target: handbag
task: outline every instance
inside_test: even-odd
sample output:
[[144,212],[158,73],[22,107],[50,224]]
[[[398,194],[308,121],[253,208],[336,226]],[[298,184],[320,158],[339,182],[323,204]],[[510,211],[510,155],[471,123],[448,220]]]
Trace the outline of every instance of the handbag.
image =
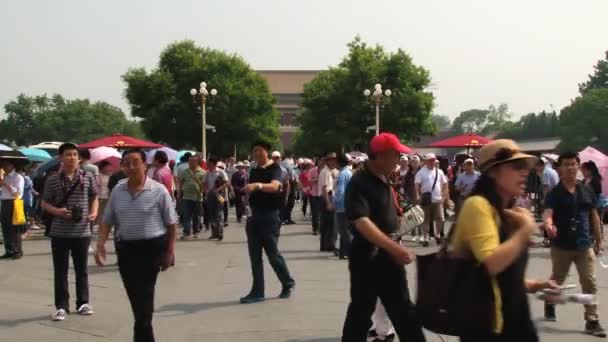
[[428,206],[432,204],[432,194],[436,186],[436,185],[438,178],[438,169],[435,169],[435,178],[430,192],[425,192],[421,194],[421,205],[424,206]]
[[24,202],[22,198],[19,197],[14,199],[13,203],[12,224],[14,226],[21,226],[25,224],[26,222],[25,212],[24,207]]
[[465,257],[448,251],[448,245],[456,228],[454,226],[438,252],[417,257],[417,273],[418,289],[416,307],[423,327],[438,334],[456,336],[463,336],[474,334],[492,333],[495,324],[495,300],[492,285],[492,280],[485,266],[477,262],[472,255]]

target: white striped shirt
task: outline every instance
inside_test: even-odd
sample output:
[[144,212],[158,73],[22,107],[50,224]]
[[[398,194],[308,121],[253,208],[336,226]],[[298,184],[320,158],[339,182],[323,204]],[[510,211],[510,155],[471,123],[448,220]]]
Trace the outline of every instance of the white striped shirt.
[[147,177],[143,188],[139,193],[132,195],[128,190],[128,182],[120,182],[113,190],[103,216],[103,223],[116,226],[116,240],[145,240],[158,237],[167,233],[167,226],[178,223],[177,215],[170,195],[163,185]]

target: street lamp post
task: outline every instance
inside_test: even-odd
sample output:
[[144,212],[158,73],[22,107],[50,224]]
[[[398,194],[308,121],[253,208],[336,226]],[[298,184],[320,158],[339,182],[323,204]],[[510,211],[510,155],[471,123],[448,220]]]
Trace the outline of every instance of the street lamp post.
[[375,102],[375,108],[376,112],[375,123],[376,135],[380,135],[380,107],[382,103],[384,97],[389,98],[392,93],[390,89],[386,89],[383,93],[381,84],[375,84],[373,94],[369,89],[365,89],[363,93],[365,97],[370,98],[371,95],[371,100]]
[[204,158],[207,158],[206,133],[207,126],[206,123],[206,103],[208,95],[215,96],[218,94],[216,89],[207,90],[207,86],[206,82],[201,82],[199,92],[194,88],[190,90],[190,93],[193,97],[195,103],[200,103],[201,107],[202,123],[202,151]]

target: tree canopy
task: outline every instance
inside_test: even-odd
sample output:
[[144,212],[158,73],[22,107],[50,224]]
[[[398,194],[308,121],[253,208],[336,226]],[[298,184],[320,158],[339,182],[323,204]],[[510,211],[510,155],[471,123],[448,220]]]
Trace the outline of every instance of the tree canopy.
[[274,99],[265,80],[253,70],[242,58],[219,51],[198,46],[192,41],[187,40],[171,44],[161,53],[158,67],[149,72],[142,68],[131,69],[122,77],[127,86],[125,93],[132,110],[132,115],[141,118],[142,128],[150,139],[168,144],[177,148],[188,148],[201,149],[202,121],[200,108],[195,104],[189,92],[191,88],[198,89],[200,82],[206,81],[209,90],[213,88],[217,89],[218,95],[209,99],[213,102],[207,102],[207,124],[216,127],[215,134],[208,131],[207,138],[208,149],[212,154],[223,155],[232,154],[235,143],[241,152],[249,149],[250,142],[257,139],[264,139],[279,145],[279,114],[273,107]]
[[492,105],[487,109],[473,109],[461,112],[457,118],[455,118],[452,124],[452,130],[457,134],[467,133],[486,134],[501,131],[510,128],[512,124],[511,120],[512,115],[507,104],[501,104],[497,107]]
[[426,89],[430,83],[429,71],[414,64],[411,57],[401,49],[393,53],[387,52],[380,46],[370,47],[357,36],[353,41],[348,44],[349,52],[339,65],[322,72],[313,80],[304,86],[303,103],[304,109],[297,115],[297,122],[300,127],[295,139],[294,148],[299,153],[320,153],[329,149],[351,148],[357,144],[365,144],[375,131],[366,132],[367,127],[375,125],[375,106],[362,95],[365,88],[373,90],[375,83],[380,83],[383,89],[391,89],[392,95],[380,110],[380,131],[388,131],[397,134],[404,141],[412,140],[420,136],[434,133],[436,129],[430,115],[434,105],[434,95]]
[[503,131],[499,136],[500,138],[519,139],[542,138],[555,137],[559,136],[559,117],[555,112],[549,113],[544,111],[538,114],[532,113],[522,116],[519,121],[515,123],[509,128]]
[[579,92],[583,95],[590,90],[597,89],[608,88],[608,51],[606,51],[605,60],[599,60],[594,67],[594,73],[588,76],[590,78],[585,82],[579,84]]
[[448,116],[444,115],[432,114],[431,118],[437,130],[444,130],[450,128],[452,124],[451,120]]
[[48,96],[44,95],[32,97],[22,94],[4,106],[7,118],[0,122],[0,135],[5,142],[13,143],[19,146],[26,146],[45,141],[68,141],[78,143],[85,142],[116,133],[120,133],[138,137],[144,137],[139,124],[133,121],[129,121],[120,109],[104,102],[92,102],[87,99],[80,99],[68,100],[59,95]]
[[581,96],[575,99],[572,104],[562,109],[560,116],[560,127],[561,149],[578,150],[590,145],[604,151],[608,151],[608,132],[605,127],[608,127],[608,88],[603,89],[591,89],[587,91]]

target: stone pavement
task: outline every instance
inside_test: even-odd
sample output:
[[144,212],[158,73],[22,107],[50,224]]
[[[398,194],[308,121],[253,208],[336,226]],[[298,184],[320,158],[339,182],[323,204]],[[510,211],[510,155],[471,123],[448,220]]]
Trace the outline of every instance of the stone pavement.
[[[288,300],[270,299],[260,304],[242,305],[237,302],[250,288],[250,272],[243,226],[232,222],[225,235],[225,241],[217,243],[206,240],[177,242],[176,267],[160,274],[157,287],[156,310],[154,325],[158,341],[177,342],[183,341],[282,342],[338,342],[348,302],[348,279],[347,262],[320,252],[318,238],[311,236],[307,221],[300,219],[300,225],[282,227],[280,247],[297,282],[297,287],[293,297]],[[50,322],[49,317],[53,310],[52,268],[49,241],[42,239],[35,239],[24,242],[25,257],[18,261],[0,261],[0,342],[25,341],[64,342],[89,341],[131,341],[132,317],[128,301],[115,265],[98,268],[91,257],[89,262],[91,302],[95,309],[95,315],[91,317],[72,315],[64,322]],[[542,323],[542,303],[532,298],[533,314],[539,321],[538,325],[544,341],[596,341],[600,339],[583,335],[583,308],[575,304],[558,308],[559,323]],[[529,273],[530,277],[548,277],[551,270],[547,249],[533,249]],[[266,267],[267,297],[275,297],[280,291],[280,285],[271,269]],[[606,270],[599,269],[600,302],[604,304],[608,295]],[[415,266],[408,266],[409,284],[414,284]],[[579,283],[574,271],[567,283]],[[428,333],[429,341],[441,341],[437,335]],[[443,341],[456,341],[456,339],[443,337]],[[73,295],[73,277],[71,273],[71,290]],[[114,263],[114,255],[110,255],[109,262]],[[417,248],[418,253],[431,251]]]

